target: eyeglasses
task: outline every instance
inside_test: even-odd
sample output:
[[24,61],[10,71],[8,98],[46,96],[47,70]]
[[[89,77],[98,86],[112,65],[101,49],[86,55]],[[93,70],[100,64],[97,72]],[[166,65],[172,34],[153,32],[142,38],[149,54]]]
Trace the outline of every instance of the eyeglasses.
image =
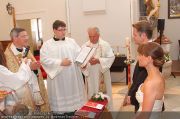
[[29,39],[29,36],[27,35],[21,35],[23,36],[17,36],[20,37],[18,38]]
[[57,31],[61,31],[60,32],[68,30],[65,28],[60,28],[62,29],[57,29]]

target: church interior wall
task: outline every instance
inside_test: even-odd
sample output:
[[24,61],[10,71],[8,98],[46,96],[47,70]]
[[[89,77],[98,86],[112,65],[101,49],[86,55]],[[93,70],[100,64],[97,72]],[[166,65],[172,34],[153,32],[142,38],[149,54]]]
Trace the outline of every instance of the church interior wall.
[[[70,35],[77,40],[80,45],[87,40],[87,27],[92,26],[98,26],[101,31],[102,37],[106,40],[116,49],[116,45],[120,45],[120,53],[126,53],[124,48],[121,47],[125,44],[125,37],[131,37],[131,22],[137,21],[138,17],[138,10],[137,1],[131,0],[132,6],[130,6],[130,1],[126,0],[125,1],[117,0],[112,1],[108,0],[105,0],[106,4],[104,12],[93,12],[90,14],[85,14],[83,10],[83,0],[79,0],[79,2],[73,0],[69,0],[69,4],[70,28]],[[37,18],[38,17],[42,18],[43,36],[43,40],[47,40],[53,36],[52,28],[52,24],[54,20],[59,19],[63,20],[67,22],[68,20],[66,12],[67,12],[66,5],[67,0],[52,0],[54,1],[46,0],[47,1],[41,0],[29,0],[31,1],[23,0],[0,0],[0,9],[1,13],[0,18],[0,40],[9,40],[9,30],[13,27],[12,20],[12,16],[8,15],[6,10],[6,6],[9,1],[16,9],[16,17],[18,20],[25,19]],[[178,53],[178,39],[180,39],[179,29],[180,23],[180,19],[168,19],[167,13],[168,11],[168,0],[161,0],[160,14],[160,18],[164,18],[166,21],[164,34],[172,40],[172,45],[170,54],[173,59],[177,59]],[[130,10],[131,12],[133,14],[130,14]]]
[[[128,0],[106,0],[105,3],[105,8],[101,10],[102,9],[98,10],[98,5],[95,10],[93,9],[88,12],[85,11],[83,7],[86,5],[83,6],[85,0],[79,0],[79,2],[77,2],[73,0],[69,0],[70,18],[71,32],[71,36],[77,40],[77,41],[80,45],[87,41],[88,40],[87,29],[87,28],[91,26],[95,26],[99,27],[101,35],[102,38],[110,43],[113,48],[113,49],[117,50],[117,46],[119,46],[120,52],[122,54],[126,53],[126,49],[124,48],[125,44],[125,38],[127,37],[131,37],[131,22],[130,5],[130,1]],[[95,1],[92,5],[96,5]]]
[[10,15],[7,13],[6,8],[7,0],[0,0],[0,42],[1,40],[5,40],[9,39],[9,32],[13,26],[13,23]]
[[[0,29],[1,32],[5,29],[7,29],[5,33],[3,31],[0,35],[0,40],[9,40],[9,32],[11,28],[12,30],[13,25],[9,25],[10,22],[12,22],[12,16],[8,15],[6,10],[6,6],[8,3],[8,2],[12,4],[14,7],[16,11],[16,19],[18,20],[29,19],[40,18],[42,19],[43,35],[43,40],[47,40],[51,38],[53,36],[52,25],[53,21],[57,19],[60,19],[66,21],[66,15],[65,2],[66,0],[26,0],[1,0],[0,3],[0,10],[1,10],[3,14],[0,15],[0,20],[2,19],[0,26],[4,25],[5,22],[7,24],[4,26],[3,30],[1,30],[2,27]],[[4,34],[2,35],[1,35],[2,33]],[[3,20],[4,22],[2,22]]]
[[168,19],[168,0],[161,0],[160,3],[161,7],[160,5],[160,18],[165,19],[165,26],[164,35],[166,35],[172,42],[171,46],[170,55],[173,60],[177,60],[178,59],[179,47],[178,40],[180,40],[180,18],[178,19]]

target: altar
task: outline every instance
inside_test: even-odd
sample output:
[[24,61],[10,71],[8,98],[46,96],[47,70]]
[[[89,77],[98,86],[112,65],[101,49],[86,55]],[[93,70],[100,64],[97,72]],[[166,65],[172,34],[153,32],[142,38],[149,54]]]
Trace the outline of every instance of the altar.
[[[112,119],[111,111],[110,113],[107,108],[108,100],[106,99],[102,101],[97,101],[89,100],[85,105],[75,112],[75,119],[81,118],[86,119],[87,117],[87,119],[91,118],[96,119]],[[101,110],[99,107],[98,109],[98,106],[102,106]]]

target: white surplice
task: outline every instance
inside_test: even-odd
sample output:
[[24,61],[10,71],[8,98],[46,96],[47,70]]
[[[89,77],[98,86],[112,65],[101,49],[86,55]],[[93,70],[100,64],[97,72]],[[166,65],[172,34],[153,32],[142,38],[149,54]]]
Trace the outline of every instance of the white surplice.
[[100,63],[101,64],[92,65],[89,63],[88,63],[86,68],[83,72],[86,77],[87,81],[88,89],[88,98],[90,99],[94,93],[98,93],[99,92],[100,84],[100,75],[102,74],[103,76],[106,89],[106,94],[110,97],[109,108],[112,109],[112,88],[111,83],[110,68],[112,64],[114,61],[115,57],[111,47],[110,47],[109,43],[105,41],[100,38],[99,39],[98,43],[94,44],[93,44],[89,41],[85,43],[82,47],[87,46],[93,47],[97,48],[95,53],[94,56],[94,57],[99,59]]
[[[60,40],[61,41],[55,41],[53,38],[45,42],[42,47],[40,51],[40,59],[43,66],[43,67],[47,73],[48,77],[47,80],[47,87],[50,106],[52,111],[66,111],[64,112],[72,111],[76,110],[83,106],[86,100],[84,84],[82,74],[79,67],[74,62],[77,55],[80,50],[80,48],[75,41],[76,40],[66,37],[64,41]],[[69,66],[60,66],[61,62],[63,58],[67,58],[71,60],[72,64]]]
[[0,87],[4,87],[11,88],[13,90],[15,90],[19,88],[25,84],[30,79],[31,75],[31,70],[28,65],[23,62],[20,67],[18,71],[19,72],[14,73],[9,70],[5,67],[1,65],[0,66]]
[[[11,91],[16,90],[22,87],[27,83],[31,76],[31,70],[29,66],[23,62],[22,63],[18,71],[19,72],[14,73],[9,70],[5,67],[1,65],[0,66],[0,90],[2,90]],[[5,108],[5,103],[3,99],[0,103],[0,111],[3,111]]]

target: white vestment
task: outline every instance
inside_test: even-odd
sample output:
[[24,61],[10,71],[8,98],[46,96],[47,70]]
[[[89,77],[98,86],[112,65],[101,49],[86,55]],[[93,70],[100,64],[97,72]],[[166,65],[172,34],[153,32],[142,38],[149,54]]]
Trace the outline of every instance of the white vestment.
[[[3,91],[3,90],[7,91],[11,91],[16,90],[22,87],[27,83],[31,76],[31,70],[28,65],[26,65],[23,61],[22,63],[18,71],[19,72],[14,73],[9,70],[5,67],[1,65],[0,66],[0,90]],[[5,108],[5,104],[4,100],[0,102],[0,111],[3,111]]]
[[[86,100],[84,84],[82,74],[79,67],[74,62],[77,55],[80,50],[80,48],[74,40],[70,38],[66,37],[64,41],[60,40],[61,41],[55,41],[53,38],[45,42],[42,47],[40,51],[40,59],[43,66],[43,67],[47,73],[48,76],[47,81],[47,87],[50,106],[52,111],[63,111],[67,112],[70,111],[74,111],[82,107]],[[68,58],[73,63],[69,66],[60,66],[61,62],[64,58]]]
[[87,80],[86,80],[88,84],[88,99],[90,99],[94,93],[98,93],[100,90],[99,91],[101,81],[100,77],[103,78],[105,85],[106,90],[106,94],[110,97],[109,107],[111,110],[112,106],[112,88],[111,83],[110,68],[112,64],[114,61],[115,57],[111,47],[110,47],[109,43],[108,43],[100,38],[99,39],[98,43],[94,44],[90,43],[90,41],[87,42],[81,47],[86,46],[95,47],[97,48],[95,52],[94,57],[99,59],[100,63],[101,64],[91,65],[89,62],[86,67],[86,68],[83,72]]
[[20,67],[18,71],[19,72],[14,73],[9,70],[5,67],[1,65],[0,66],[0,87],[4,87],[11,88],[13,90],[15,90],[19,88],[25,84],[30,79],[31,75],[31,70],[28,65],[23,62]]

